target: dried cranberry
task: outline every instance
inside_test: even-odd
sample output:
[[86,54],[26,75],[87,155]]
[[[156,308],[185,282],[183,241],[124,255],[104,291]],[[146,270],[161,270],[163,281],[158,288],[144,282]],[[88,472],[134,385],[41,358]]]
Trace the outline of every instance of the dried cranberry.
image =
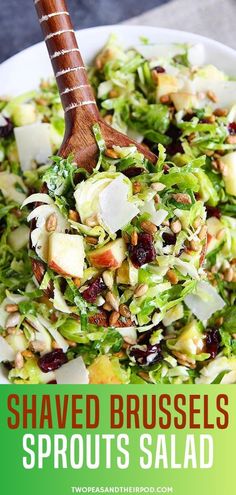
[[168,245],[175,245],[176,241],[176,235],[173,233],[169,233],[165,232],[162,234],[162,238],[164,247]]
[[215,217],[219,219],[220,219],[221,215],[221,213],[220,209],[216,207],[208,206],[206,205],[207,214],[207,218],[211,217]]
[[179,139],[181,135],[181,130],[173,124],[170,124],[170,125],[166,133],[173,141],[177,141],[177,139]]
[[129,178],[135,177],[141,174],[144,170],[143,168],[139,167],[129,167],[129,168],[123,171],[123,174]]
[[138,236],[138,242],[136,246],[134,246],[130,244],[129,248],[129,252],[130,258],[135,267],[137,268],[143,265],[144,264],[152,262],[155,258],[156,256],[156,252],[154,247],[152,235],[148,233],[140,233]]
[[49,373],[47,372],[53,371],[59,368],[68,361],[66,354],[64,353],[62,349],[56,349],[51,352],[39,358],[38,364],[40,368],[44,373]]
[[172,139],[172,143],[167,146],[166,148],[167,152],[169,155],[173,155],[177,153],[183,153],[184,151],[180,139],[179,139],[181,135],[181,130],[175,126],[176,125],[171,124],[168,129],[167,133],[166,134]]
[[152,69],[158,73],[165,73],[166,72],[164,68],[161,66],[156,66]]
[[166,149],[168,154],[170,155],[174,155],[178,153],[183,153],[184,151],[184,150],[182,146],[182,142],[181,144],[180,140],[176,140],[178,141],[173,142],[169,145],[168,145]]
[[228,127],[229,132],[231,135],[235,135],[236,133],[236,122],[233,122],[229,124]]
[[89,286],[82,294],[83,297],[87,302],[91,303],[95,302],[96,299],[98,295],[100,295],[106,288],[106,286],[104,282],[102,277],[99,277],[94,280],[93,280]]
[[149,344],[148,345],[136,346],[136,345],[131,347],[129,351],[129,356],[135,360],[138,365],[144,366],[151,365],[157,362],[162,360],[163,357],[160,345],[158,344],[153,345]]
[[218,330],[219,329],[212,329],[207,332],[206,339],[206,352],[210,354],[212,358],[215,358],[219,350],[221,338],[220,340],[220,334]]
[[9,136],[12,133],[13,129],[13,125],[9,118],[3,117],[3,123],[5,120],[5,123],[1,124],[0,125],[0,138],[4,138]]

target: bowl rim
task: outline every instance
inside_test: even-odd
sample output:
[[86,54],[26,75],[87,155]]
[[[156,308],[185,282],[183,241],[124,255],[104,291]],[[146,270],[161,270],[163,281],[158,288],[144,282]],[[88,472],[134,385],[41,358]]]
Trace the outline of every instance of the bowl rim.
[[[135,25],[126,23],[128,24],[114,24],[95,26],[74,31],[78,37],[80,33],[88,34],[94,31],[102,31],[106,30],[109,32],[112,30],[117,30],[124,31],[129,30],[136,31],[149,29],[153,32],[158,31],[161,33],[171,34],[176,34],[176,36],[184,37],[189,38],[189,37],[194,38],[200,42],[206,43],[225,51],[229,53],[228,54],[236,57],[236,49],[233,48],[223,43],[208,37],[189,31],[158,27],[159,26],[152,26],[139,24]],[[10,62],[14,61],[14,59],[23,54],[27,54],[36,47],[39,47],[40,45],[44,45],[44,41],[40,41],[20,51],[3,61],[0,65],[1,68]]]

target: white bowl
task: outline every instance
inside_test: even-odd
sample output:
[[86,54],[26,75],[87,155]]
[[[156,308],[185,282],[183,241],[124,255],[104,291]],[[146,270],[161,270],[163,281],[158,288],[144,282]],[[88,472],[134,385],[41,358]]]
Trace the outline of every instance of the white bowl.
[[[101,49],[107,40],[109,34],[116,33],[126,47],[140,45],[140,36],[148,38],[151,43],[162,43],[166,44],[175,43],[188,43],[192,44],[201,43],[205,46],[205,59],[204,63],[212,63],[228,74],[234,76],[236,75],[236,51],[222,44],[199,35],[181,31],[144,26],[113,25],[111,26],[103,26],[82,30],[76,33],[78,38],[79,45],[85,61],[88,65],[92,61],[97,52]],[[16,95],[37,88],[41,78],[49,78],[52,74],[52,69],[44,42],[41,42],[19,53],[0,65],[0,95]],[[0,368],[0,384],[8,383],[4,370]]]

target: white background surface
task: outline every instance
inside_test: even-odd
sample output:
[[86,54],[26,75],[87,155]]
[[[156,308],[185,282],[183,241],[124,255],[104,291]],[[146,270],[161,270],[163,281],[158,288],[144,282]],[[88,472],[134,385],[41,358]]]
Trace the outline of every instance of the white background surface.
[[199,34],[219,41],[236,49],[235,19],[236,17],[236,0],[173,0],[161,6],[151,10],[141,15],[130,20],[125,21],[126,24],[139,24],[184,30]]

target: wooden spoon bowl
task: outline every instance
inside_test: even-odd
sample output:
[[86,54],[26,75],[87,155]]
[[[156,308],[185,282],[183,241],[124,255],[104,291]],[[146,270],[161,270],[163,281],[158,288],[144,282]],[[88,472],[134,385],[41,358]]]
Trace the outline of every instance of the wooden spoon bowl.
[[[51,61],[65,114],[65,135],[58,155],[65,158],[72,153],[76,163],[80,166],[85,168],[88,172],[92,172],[97,162],[98,150],[92,129],[95,123],[99,124],[107,148],[111,148],[114,144],[123,147],[134,145],[150,162],[155,163],[157,159],[156,155],[143,146],[114,129],[100,117],[93,91],[89,83],[85,66],[83,62],[65,0],[34,0],[37,13]],[[45,272],[45,263],[33,259],[32,267],[36,279],[40,283]],[[51,296],[51,291],[48,287],[47,293]]]

